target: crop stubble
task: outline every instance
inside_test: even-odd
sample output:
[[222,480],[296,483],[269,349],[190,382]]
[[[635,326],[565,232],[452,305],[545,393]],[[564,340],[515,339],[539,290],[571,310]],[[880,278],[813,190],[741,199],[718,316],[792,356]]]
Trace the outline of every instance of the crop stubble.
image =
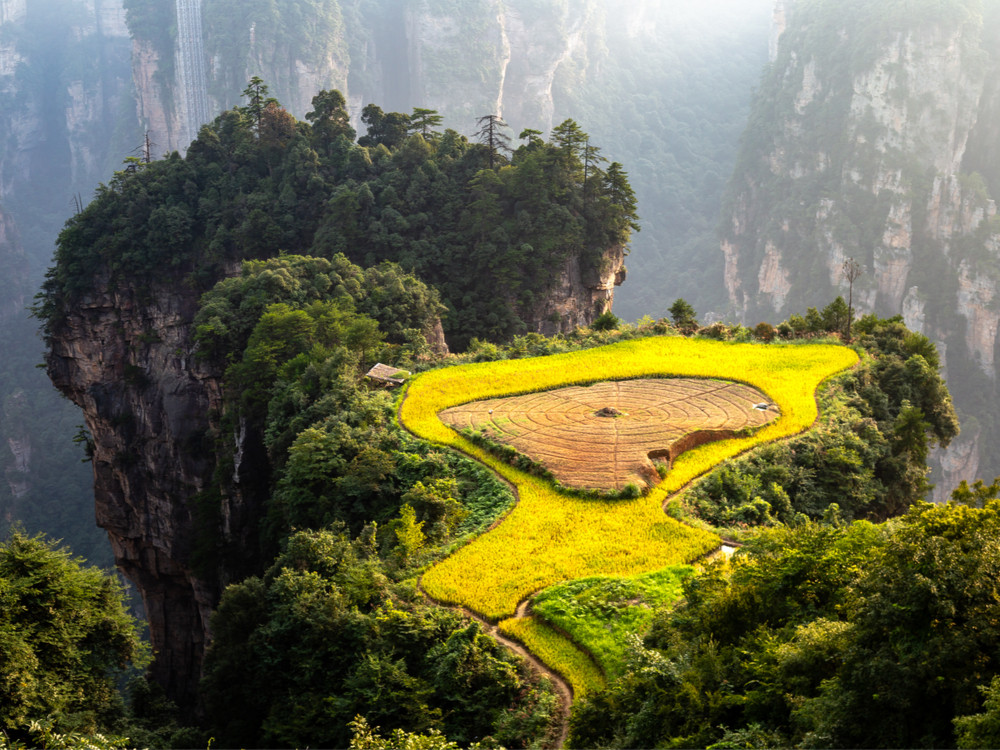
[[[670,337],[654,337],[553,356],[458,366],[426,372],[409,381],[398,413],[401,422],[420,437],[460,449],[484,463],[517,487],[519,502],[502,523],[426,571],[420,580],[427,593],[441,601],[465,606],[495,621],[513,615],[519,601],[555,582],[597,575],[630,576],[693,560],[719,544],[717,535],[682,524],[662,512],[666,497],[723,460],[759,444],[798,433],[812,424],[818,414],[814,393],[823,380],[857,362],[857,354],[848,348],[821,344],[791,345],[754,345]],[[765,425],[753,435],[701,445],[678,456],[666,478],[644,497],[621,501],[590,500],[559,493],[547,482],[510,466],[475,445],[437,418],[440,411],[475,400],[492,399],[596,382],[679,376],[738,380],[766,392],[778,406],[780,418]],[[597,687],[592,676],[575,667],[575,647],[567,640],[564,659],[554,650],[549,662],[578,688]]]
[[777,410],[754,408],[769,401],[762,392],[744,384],[711,379],[673,378],[602,382],[587,386],[574,386],[506,398],[475,401],[443,410],[438,418],[457,429],[470,428],[511,446],[547,468],[565,486],[582,489],[620,490],[630,483],[638,487],[656,485],[660,478],[650,458],[661,458],[670,463],[686,449],[712,440],[733,437],[733,433],[744,428],[757,428],[777,417]]

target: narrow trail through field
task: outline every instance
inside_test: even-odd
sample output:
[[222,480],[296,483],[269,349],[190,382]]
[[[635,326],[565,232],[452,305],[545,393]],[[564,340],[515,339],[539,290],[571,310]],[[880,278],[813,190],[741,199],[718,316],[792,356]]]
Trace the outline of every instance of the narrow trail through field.
[[[574,694],[571,686],[561,675],[546,664],[525,646],[519,642],[507,637],[500,632],[497,626],[481,615],[465,607],[447,604],[434,599],[419,585],[420,593],[428,600],[440,606],[453,609],[480,623],[486,633],[503,646],[522,657],[536,674],[543,675],[550,680],[557,694],[560,704],[558,719],[558,729],[554,737],[553,748],[562,748],[568,735],[570,710],[573,702]],[[530,597],[522,601],[516,609],[515,618],[522,618],[529,615]]]

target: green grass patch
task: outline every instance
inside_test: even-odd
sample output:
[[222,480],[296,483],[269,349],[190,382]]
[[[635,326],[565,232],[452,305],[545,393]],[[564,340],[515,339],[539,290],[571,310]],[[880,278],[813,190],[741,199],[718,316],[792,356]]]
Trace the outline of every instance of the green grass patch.
[[532,609],[536,617],[566,632],[574,641],[592,654],[610,680],[624,674],[628,635],[640,635],[647,629],[657,609],[671,605],[681,597],[683,580],[695,571],[690,565],[674,565],[659,571],[632,577],[590,577],[557,584],[536,595],[532,601]]

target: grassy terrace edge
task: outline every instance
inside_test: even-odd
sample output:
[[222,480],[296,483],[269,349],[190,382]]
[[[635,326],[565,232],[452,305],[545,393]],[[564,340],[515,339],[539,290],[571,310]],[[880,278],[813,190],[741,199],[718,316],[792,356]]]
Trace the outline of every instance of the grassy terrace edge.
[[[672,337],[650,337],[586,350],[542,357],[454,366],[422,373],[408,381],[399,411],[400,423],[419,437],[455,448],[481,461],[517,487],[519,502],[500,524],[423,573],[422,586],[436,600],[464,606],[494,621],[514,615],[518,603],[536,591],[558,582],[596,575],[634,575],[693,560],[718,545],[717,535],[687,526],[667,516],[661,507],[666,498],[718,463],[759,444],[794,435],[810,427],[818,416],[815,391],[824,380],[858,362],[854,350],[833,344],[752,344]],[[766,393],[781,408],[781,417],[751,436],[704,445],[680,456],[665,479],[646,495],[634,500],[594,500],[560,493],[548,483],[505,464],[443,424],[436,416],[440,410],[466,402],[610,380],[677,376],[719,378],[746,383]]]

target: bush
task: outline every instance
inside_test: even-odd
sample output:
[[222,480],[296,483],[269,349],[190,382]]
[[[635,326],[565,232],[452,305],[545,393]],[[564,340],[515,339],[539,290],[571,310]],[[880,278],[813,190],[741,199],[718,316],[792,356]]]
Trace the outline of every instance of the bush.
[[728,340],[731,336],[729,326],[722,322],[718,322],[698,330],[698,335],[717,340]]
[[769,342],[773,340],[777,333],[777,329],[769,323],[761,321],[763,322],[758,323],[753,330],[754,337],[765,342]]
[[609,310],[603,313],[596,318],[591,325],[591,328],[598,331],[603,331],[616,330],[621,323],[620,319]]

